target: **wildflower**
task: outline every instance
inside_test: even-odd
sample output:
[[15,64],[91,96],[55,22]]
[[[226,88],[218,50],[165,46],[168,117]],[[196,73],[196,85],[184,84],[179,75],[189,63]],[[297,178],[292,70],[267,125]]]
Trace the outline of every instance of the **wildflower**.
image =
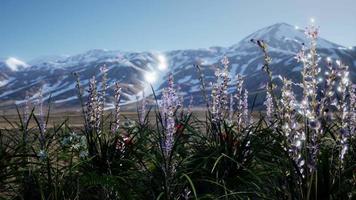
[[302,63],[306,62],[305,47],[306,46],[302,45],[302,50],[297,53],[295,57],[295,58],[297,61],[298,62],[302,62]]
[[268,86],[267,84],[266,95],[266,99],[264,103],[264,104],[266,107],[266,112],[267,120],[270,122],[272,122],[274,117],[274,103],[272,99],[272,96],[269,90],[268,91]]
[[228,121],[232,126],[233,120],[234,109],[233,107],[234,105],[233,96],[231,93],[230,97],[229,108],[229,116]]
[[292,83],[289,79],[283,78],[282,96],[280,101],[282,114],[281,113],[282,118],[283,119],[281,119],[284,124],[282,128],[287,126],[289,128],[284,128],[284,132],[289,139],[291,140],[291,136],[293,136],[294,132],[294,127],[296,126],[295,115],[296,105],[296,101],[294,93],[292,90]]
[[221,107],[220,103],[219,98],[220,100],[220,96],[218,96],[218,87],[215,85],[213,85],[211,96],[211,106],[212,120],[215,122],[219,121],[220,117],[221,113],[220,115],[221,110],[220,105]]
[[174,114],[179,105],[178,103],[179,99],[176,94],[176,92],[174,88],[173,75],[171,74],[169,75],[168,84],[168,88],[165,88],[163,92],[161,103],[161,111],[162,119],[165,130],[164,141],[162,145],[164,150],[165,156],[169,156],[173,147],[174,141],[174,134],[176,131],[175,121]]
[[349,110],[347,100],[347,95],[349,84],[349,75],[348,66],[343,65],[342,63],[338,63],[340,72],[340,79],[339,84],[340,100],[338,106],[338,108],[341,114],[341,122],[340,139],[341,147],[340,160],[343,161],[344,157],[345,154],[348,148],[347,139],[348,141],[349,133],[350,122],[349,119]]
[[243,85],[244,81],[241,75],[239,73],[236,77],[237,82],[236,85],[236,92],[235,97],[237,106],[236,113],[237,117],[236,115],[237,120],[236,121],[238,129],[239,129],[242,127],[243,123]]
[[141,106],[139,110],[139,120],[141,125],[143,125],[145,122],[146,112],[146,108],[147,102],[144,91],[142,93],[142,97]]
[[228,71],[228,67],[229,61],[227,57],[225,56],[222,61],[222,63],[224,67],[223,71],[220,75],[222,80],[221,87],[221,96],[222,106],[225,111],[229,110],[228,109],[228,90],[227,92],[228,87],[228,83],[230,80],[228,76],[229,72]]
[[314,25],[313,25],[306,27],[305,32],[305,33],[310,39],[315,40],[318,38],[319,32],[319,28]]
[[100,107],[99,109],[100,104],[98,98],[98,94],[96,84],[97,83],[94,75],[90,80],[89,83],[88,96],[87,109],[86,114],[87,112],[87,119],[89,124],[89,128],[98,132],[99,134],[100,118]]
[[349,86],[349,92],[350,98],[349,103],[350,101],[349,112],[349,118],[350,134],[355,133],[356,129],[356,84],[351,84],[353,85]]
[[121,112],[120,106],[121,92],[122,90],[118,82],[116,82],[114,92],[115,90],[114,99],[114,121],[112,129],[112,133],[115,134],[118,132],[120,125],[120,110]]
[[300,105],[300,107],[308,125],[312,129],[309,135],[310,139],[308,139],[309,142],[306,147],[309,149],[309,157],[310,157],[308,165],[310,171],[314,170],[316,166],[316,158],[319,149],[318,144],[318,138],[322,131],[319,119],[320,108],[318,98],[317,100],[318,84],[318,76],[320,72],[318,65],[319,58],[316,50],[318,34],[318,29],[313,25],[306,28],[305,33],[310,39],[310,48],[309,53],[305,57],[305,50],[303,45],[301,52],[296,58],[303,63],[302,80],[303,93],[302,102]]
[[244,91],[244,95],[242,105],[243,110],[242,111],[242,115],[243,123],[246,127],[249,123],[248,107],[248,92],[246,88]]
[[283,85],[282,89],[282,93],[280,102],[280,106],[282,113],[281,115],[282,129],[287,139],[288,151],[291,157],[299,168],[300,173],[303,173],[304,160],[301,155],[302,151],[302,145],[305,139],[304,131],[297,131],[296,110],[296,99],[294,93],[292,89],[292,82],[286,78],[282,78]]
[[218,69],[215,71],[215,75],[217,78],[217,82],[213,84],[212,88],[211,99],[212,97],[211,107],[211,111],[214,123],[220,121],[223,115],[224,114],[228,111],[229,107],[228,106],[228,90],[227,92],[228,87],[228,83],[230,80],[228,76],[228,66],[229,62],[227,57],[224,57],[221,62],[224,66],[223,70]]
[[334,100],[334,94],[335,94],[333,90],[334,90],[335,82],[337,74],[337,71],[333,68],[332,64],[331,59],[328,59],[327,62],[327,67],[328,71],[325,74],[325,81],[324,90],[321,91],[322,95],[322,96],[321,100],[319,104],[320,106],[319,110],[319,114],[320,118],[324,118],[331,119],[332,112],[327,112],[331,109],[332,103]]
[[107,75],[108,69],[105,64],[104,66],[100,67],[100,72],[102,73],[101,88],[101,92],[99,96],[99,100],[98,111],[100,114],[100,118],[103,118],[104,112],[105,103],[105,99],[107,87]]

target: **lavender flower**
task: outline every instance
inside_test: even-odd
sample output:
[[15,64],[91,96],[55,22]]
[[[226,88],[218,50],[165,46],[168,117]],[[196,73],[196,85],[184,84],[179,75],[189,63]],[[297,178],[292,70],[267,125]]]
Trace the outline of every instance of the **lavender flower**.
[[104,113],[105,103],[105,99],[107,87],[107,75],[108,69],[105,65],[100,68],[100,72],[102,73],[101,88],[101,92],[99,96],[99,100],[98,111],[100,113],[100,117],[102,120]]
[[120,113],[121,111],[120,106],[121,92],[122,90],[118,82],[116,82],[114,92],[115,90],[114,99],[114,121],[112,129],[112,133],[115,134],[118,132],[120,125]]
[[212,86],[211,99],[211,110],[212,118],[213,122],[217,122],[220,120],[221,110],[220,112],[221,108],[220,102],[219,100],[220,96],[218,96],[219,90],[218,92],[218,87],[215,85]]
[[302,145],[305,140],[305,135],[303,131],[297,131],[298,125],[297,126],[296,116],[297,102],[294,93],[292,89],[292,82],[286,78],[282,78],[283,83],[282,92],[282,96],[280,101],[281,115],[282,129],[287,139],[287,143],[288,151],[290,155],[299,168],[299,172],[303,174],[303,167],[305,162],[302,156]]
[[319,58],[316,50],[318,34],[318,29],[314,25],[307,27],[305,33],[310,39],[310,50],[308,54],[305,53],[305,48],[304,46],[299,54],[297,54],[297,59],[303,63],[302,79],[303,95],[302,101],[300,107],[301,111],[305,118],[311,131],[308,135],[309,135],[310,139],[308,139],[309,143],[307,147],[309,150],[309,157],[310,157],[308,165],[310,171],[314,170],[316,166],[316,158],[319,149],[318,138],[322,131],[318,115],[320,107],[319,102],[317,98],[318,86],[318,76],[321,70],[318,66]]
[[171,105],[168,111],[167,123],[166,130],[165,144],[164,144],[166,156],[168,156],[170,153],[173,147],[174,141],[174,134],[176,130],[175,126],[174,111],[174,110]]
[[224,57],[222,61],[221,61],[224,66],[223,70],[218,69],[215,71],[215,75],[217,78],[217,82],[212,85],[211,101],[211,108],[212,118],[214,122],[217,122],[221,120],[223,115],[227,113],[229,109],[228,104],[228,90],[227,92],[228,87],[228,83],[230,80],[228,76],[228,66],[229,62],[227,57]]
[[221,87],[221,99],[223,108],[225,112],[228,110],[228,82],[230,81],[228,68],[229,62],[228,58],[225,56],[222,61],[221,61],[224,67],[223,71],[220,75],[222,80]]
[[179,98],[177,97],[176,92],[174,88],[173,76],[171,73],[169,76],[168,84],[168,88],[165,88],[162,95],[161,106],[161,112],[163,124],[165,129],[165,133],[163,145],[164,152],[167,157],[169,156],[173,147],[174,141],[174,134],[176,130],[174,113],[178,107]]
[[89,128],[90,128],[98,132],[99,134],[100,120],[100,104],[98,98],[98,94],[96,84],[97,83],[94,75],[90,80],[89,84],[88,95],[87,109],[86,113],[88,122],[89,124]]
[[332,62],[330,58],[328,58],[327,61],[327,67],[328,71],[325,72],[325,84],[324,89],[321,90],[322,96],[320,103],[319,114],[320,118],[322,118],[326,120],[331,120],[332,116],[332,112],[328,111],[331,110],[332,104],[334,101],[334,89],[337,72],[333,67]]
[[307,27],[306,26],[305,33],[312,41],[316,41],[318,37],[319,33],[319,27],[316,27],[315,25],[311,25]]
[[139,111],[139,121],[142,126],[145,122],[146,112],[146,108],[147,102],[144,91],[142,93],[142,99]]
[[241,75],[238,74],[236,77],[237,82],[236,85],[236,92],[235,97],[236,99],[237,109],[236,113],[237,117],[236,116],[237,120],[236,121],[238,129],[240,129],[242,125],[243,119],[242,120],[243,110],[243,85],[244,81]]
[[247,127],[249,123],[248,105],[248,92],[246,88],[244,91],[244,95],[242,103],[242,117],[244,126]]
[[234,100],[233,102],[234,98],[232,94],[230,95],[229,110],[229,114],[228,121],[231,126],[233,123],[234,107]]
[[211,110],[212,118],[213,122],[218,122],[220,119],[221,111],[221,105],[219,100],[220,98],[220,96],[218,96],[219,91],[218,90],[219,88],[215,85],[212,86],[211,99]]
[[273,121],[274,117],[274,104],[271,93],[270,92],[268,89],[268,85],[267,84],[266,93],[266,99],[264,103],[264,104],[266,107],[266,116],[268,121],[271,122]]
[[348,66],[343,65],[342,63],[338,62],[340,72],[338,74],[340,77],[339,85],[338,87],[338,91],[340,94],[340,100],[338,106],[338,108],[341,113],[341,123],[340,138],[341,148],[340,159],[342,162],[347,151],[348,147],[347,141],[349,136],[349,126],[350,128],[349,119],[349,110],[347,100],[347,93],[349,85],[349,75]]
[[353,134],[355,133],[356,129],[356,84],[351,84],[353,85],[349,86],[350,103],[349,110],[349,117],[350,133]]
[[318,86],[318,82],[317,78],[320,71],[320,69],[318,66],[319,57],[316,51],[318,32],[318,28],[312,25],[307,28],[305,32],[311,40],[310,45],[310,50],[309,54],[305,55],[304,46],[302,50],[304,57],[302,58],[303,66],[303,70],[302,74],[303,78],[303,99],[302,108],[304,113],[309,120],[313,123],[317,124],[319,123],[317,118],[318,106],[317,96]]

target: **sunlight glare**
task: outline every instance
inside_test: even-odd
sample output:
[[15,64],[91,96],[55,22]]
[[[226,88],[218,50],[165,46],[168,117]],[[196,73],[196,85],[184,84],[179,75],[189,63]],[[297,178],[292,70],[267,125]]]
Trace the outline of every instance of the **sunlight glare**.
[[145,75],[145,80],[149,83],[151,84],[155,82],[157,78],[156,73],[154,72],[147,72]]
[[165,56],[161,54],[160,53],[157,57],[158,61],[158,69],[162,71],[167,69],[168,67],[167,60]]

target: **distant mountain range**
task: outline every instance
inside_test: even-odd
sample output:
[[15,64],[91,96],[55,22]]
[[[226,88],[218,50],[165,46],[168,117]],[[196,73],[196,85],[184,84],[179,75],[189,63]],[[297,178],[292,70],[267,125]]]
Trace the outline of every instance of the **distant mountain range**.
[[[162,52],[128,52],[96,49],[72,56],[54,56],[38,58],[28,63],[12,58],[0,62],[0,108],[9,108],[16,104],[22,104],[27,93],[34,101],[38,96],[40,88],[43,87],[44,99],[51,97],[52,101],[57,107],[74,108],[78,105],[75,84],[75,79],[72,75],[73,72],[79,72],[81,79],[81,85],[87,86],[90,78],[95,75],[99,81],[101,77],[100,67],[106,65],[108,69],[108,78],[109,88],[107,101],[109,106],[113,92],[113,85],[116,81],[120,82],[123,89],[122,103],[126,104],[133,103],[143,90],[150,91],[150,87],[146,80],[148,76],[157,76],[157,80],[154,84],[154,88],[158,91],[165,87],[168,72],[172,72],[176,83],[179,87],[180,94],[184,96],[185,102],[189,101],[190,95],[194,95],[195,105],[203,105],[200,88],[199,76],[194,65],[200,64],[203,73],[208,87],[210,82],[214,81],[214,72],[217,67],[221,67],[221,59],[225,56],[229,57],[231,77],[241,73],[245,78],[245,83],[251,97],[257,95],[256,103],[260,105],[264,98],[263,92],[267,77],[261,69],[263,62],[263,56],[260,49],[250,42],[251,39],[261,39],[267,42],[272,60],[271,68],[274,75],[286,76],[294,80],[299,80],[302,67],[294,58],[296,53],[301,49],[302,43],[309,44],[304,35],[304,31],[285,23],[278,23],[258,30],[230,47],[213,47],[205,49],[198,49],[178,50]],[[347,48],[321,38],[318,41],[318,53],[324,58],[328,57],[341,60],[350,67],[352,79],[356,80],[356,48]],[[325,62],[321,59],[320,66],[325,66]],[[229,92],[233,92],[233,81]],[[167,67],[167,70],[159,70]]]

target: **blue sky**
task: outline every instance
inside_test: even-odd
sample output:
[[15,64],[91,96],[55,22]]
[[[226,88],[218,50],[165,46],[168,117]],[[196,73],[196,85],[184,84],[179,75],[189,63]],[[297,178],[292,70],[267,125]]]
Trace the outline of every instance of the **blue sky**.
[[346,46],[356,45],[356,0],[350,0],[214,0],[0,0],[0,59],[12,56],[22,59],[27,60],[46,55],[59,55],[80,53],[94,48],[118,50],[137,51],[155,50],[160,51],[176,49],[201,48],[212,46],[228,46],[236,43],[244,37],[260,28],[279,22],[284,22],[303,27],[308,24],[309,18],[314,17],[317,24],[321,26],[321,36],[327,39]]

